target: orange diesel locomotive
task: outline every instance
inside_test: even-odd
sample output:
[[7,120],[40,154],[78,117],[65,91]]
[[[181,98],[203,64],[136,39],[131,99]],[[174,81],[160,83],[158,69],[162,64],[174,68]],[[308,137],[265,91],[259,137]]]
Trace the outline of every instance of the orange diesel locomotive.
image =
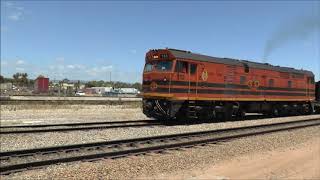
[[181,50],[171,49],[158,49],[147,52],[145,60],[146,62],[143,75],[143,112],[149,117],[160,119],[191,118],[202,119],[210,119],[217,118],[228,119],[233,115],[244,116],[245,112],[270,114],[276,116],[295,114],[310,114],[314,111],[315,89],[314,74],[309,71],[271,65],[266,63],[261,63],[225,58],[212,57]]

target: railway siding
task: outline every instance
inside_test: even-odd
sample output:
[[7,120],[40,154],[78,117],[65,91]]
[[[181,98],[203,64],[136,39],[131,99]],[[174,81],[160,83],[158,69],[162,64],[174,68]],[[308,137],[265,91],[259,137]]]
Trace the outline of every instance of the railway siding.
[[73,131],[87,130],[100,129],[124,128],[139,127],[143,127],[161,125],[160,122],[152,120],[137,120],[135,121],[113,121],[99,122],[77,123],[52,124],[36,125],[27,125],[5,126],[1,126],[0,129],[0,134],[12,134],[31,133],[52,132]]

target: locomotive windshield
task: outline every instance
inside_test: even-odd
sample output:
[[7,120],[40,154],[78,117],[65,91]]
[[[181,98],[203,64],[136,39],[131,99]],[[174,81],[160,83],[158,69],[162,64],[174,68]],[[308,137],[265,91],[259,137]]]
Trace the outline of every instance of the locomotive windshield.
[[145,65],[144,72],[148,72],[152,71],[153,67],[153,64],[149,63],[148,63]]
[[144,72],[155,71],[171,71],[173,62],[171,61],[152,61],[154,62],[150,62],[146,63],[144,70]]
[[154,66],[156,70],[161,71],[170,71],[172,68],[172,61],[159,61],[154,65],[156,66]]

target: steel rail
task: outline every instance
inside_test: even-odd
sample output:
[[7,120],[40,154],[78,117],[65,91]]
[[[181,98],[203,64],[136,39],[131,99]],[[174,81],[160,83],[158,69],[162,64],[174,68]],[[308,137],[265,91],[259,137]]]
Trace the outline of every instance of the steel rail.
[[[111,121],[105,122],[107,121],[96,122],[74,123],[51,124],[46,124],[26,125],[22,125],[0,126],[0,134],[8,134],[31,133],[51,132],[68,131],[87,130],[96,129],[105,129],[118,128],[135,127],[139,127],[161,125],[170,125],[168,126],[177,125],[184,125],[188,124],[189,125],[203,123],[218,123],[211,121],[169,121],[149,120],[130,120],[126,121]],[[249,115],[240,120],[245,120],[262,119],[269,118],[268,116],[260,115]],[[232,118],[228,121],[234,121],[239,119]],[[113,125],[114,126],[94,126],[97,125]],[[145,122],[147,124],[141,124]],[[79,127],[81,126],[87,126],[85,127]]]
[[133,121],[118,121],[102,122],[98,122],[76,123],[54,124],[33,125],[29,125],[7,126],[1,126],[0,129],[0,134],[9,134],[30,133],[50,132],[67,131],[85,130],[98,129],[106,129],[117,128],[136,127],[140,127],[156,125],[160,125],[162,124],[158,121],[152,120],[137,120]]
[[0,129],[11,128],[25,128],[48,127],[65,126],[77,126],[88,125],[113,124],[131,123],[144,123],[153,122],[156,120],[129,120],[125,121],[105,121],[87,122],[81,122],[71,123],[53,124],[43,124],[25,125],[16,125],[0,126]]
[[320,126],[320,118],[314,118],[312,119],[295,121],[291,122],[284,122],[272,124],[249,126],[234,128],[216,130],[197,132],[178,134],[140,138],[101,142],[63,146],[13,151],[3,152],[0,153],[1,160],[0,167],[0,174],[9,174],[13,172],[26,170],[30,168],[40,167],[63,162],[70,162],[84,160],[92,160],[108,158],[113,158],[150,152],[155,152],[170,149],[175,149],[202,144],[211,143],[245,137],[270,133],[314,126]]

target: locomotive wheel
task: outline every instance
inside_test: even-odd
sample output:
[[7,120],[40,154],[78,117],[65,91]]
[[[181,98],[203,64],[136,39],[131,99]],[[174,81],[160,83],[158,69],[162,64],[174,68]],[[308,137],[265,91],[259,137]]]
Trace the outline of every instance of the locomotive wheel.
[[185,115],[187,114],[185,113],[180,112],[176,114],[176,118],[174,119],[174,123],[183,124],[187,124],[189,122],[189,118]]
[[311,105],[308,104],[308,105],[306,109],[306,113],[304,114],[309,115],[313,114],[313,110]]
[[304,109],[303,105],[299,105],[298,110],[297,111],[298,115],[303,115],[304,113]]
[[220,112],[216,113],[217,119],[220,121],[224,121],[222,122],[226,121],[230,121],[232,118],[232,111],[230,112],[231,111],[226,111],[224,112]]
[[199,114],[199,120],[203,122],[209,122],[213,120],[214,118],[214,113],[212,111],[208,110],[206,111],[204,111]]
[[219,121],[217,122],[224,121],[225,117],[224,119],[224,113],[222,112],[217,112],[216,115],[216,119]]
[[231,121],[232,119],[233,109],[233,105],[231,103],[227,103],[225,106],[224,117],[224,121]]

